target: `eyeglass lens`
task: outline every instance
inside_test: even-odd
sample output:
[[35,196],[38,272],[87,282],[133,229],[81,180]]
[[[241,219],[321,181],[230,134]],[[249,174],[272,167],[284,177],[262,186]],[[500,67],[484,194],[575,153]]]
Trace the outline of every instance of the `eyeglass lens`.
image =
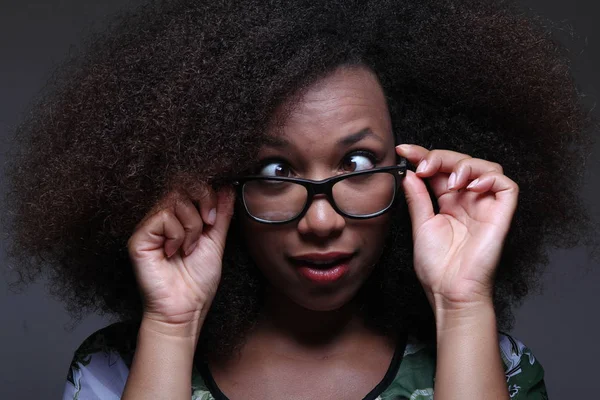
[[[274,222],[289,221],[299,215],[303,210],[307,201],[308,193],[306,187],[299,183],[269,180],[253,180],[245,183],[243,187],[243,197],[247,210],[253,217],[263,220]],[[334,202],[341,211],[352,216],[366,216],[377,213],[389,207],[394,199],[395,189],[395,179],[393,175],[385,172],[359,175],[340,180],[333,185],[332,192]]]

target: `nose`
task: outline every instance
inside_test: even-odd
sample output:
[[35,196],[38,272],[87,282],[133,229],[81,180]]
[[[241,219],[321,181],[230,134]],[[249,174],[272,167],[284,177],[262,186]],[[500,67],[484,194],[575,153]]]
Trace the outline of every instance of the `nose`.
[[312,203],[304,216],[300,220],[298,224],[298,229],[301,234],[306,235],[314,235],[321,238],[331,236],[335,236],[341,232],[345,225],[345,218],[334,210],[327,198],[323,195],[318,195],[313,198]]

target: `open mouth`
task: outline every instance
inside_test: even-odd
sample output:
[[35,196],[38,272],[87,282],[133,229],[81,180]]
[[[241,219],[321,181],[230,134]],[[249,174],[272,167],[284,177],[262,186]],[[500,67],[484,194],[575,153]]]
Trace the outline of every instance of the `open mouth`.
[[326,269],[338,264],[348,261],[355,255],[351,253],[331,252],[329,253],[315,253],[294,257],[290,257],[290,259],[294,264],[299,265],[308,265],[313,266],[320,269]]
[[343,277],[349,270],[349,263],[355,254],[343,253],[329,253],[325,254],[310,254],[291,258],[291,261],[296,267],[301,276],[312,282],[322,284],[335,282]]

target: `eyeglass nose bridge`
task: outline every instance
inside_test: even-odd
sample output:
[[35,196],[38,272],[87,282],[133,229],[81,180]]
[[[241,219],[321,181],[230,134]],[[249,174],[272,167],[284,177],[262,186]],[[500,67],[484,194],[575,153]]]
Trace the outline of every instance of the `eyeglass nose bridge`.
[[330,180],[324,180],[326,181],[316,182],[311,182],[309,189],[309,194],[313,196],[323,194],[329,197],[331,196],[332,186]]
[[324,195],[330,205],[335,211],[337,213],[343,216],[344,215],[338,207],[333,198],[332,190],[333,186],[337,181],[335,177],[316,182],[314,181],[308,183],[307,188],[307,197],[305,206],[301,216],[304,216],[311,206],[315,196],[320,195]]

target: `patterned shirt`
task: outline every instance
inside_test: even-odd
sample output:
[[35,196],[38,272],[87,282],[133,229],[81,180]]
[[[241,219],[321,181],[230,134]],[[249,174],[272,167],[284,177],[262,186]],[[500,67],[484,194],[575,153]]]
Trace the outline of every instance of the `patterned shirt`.
[[[63,400],[107,400],[120,399],[126,383],[135,348],[135,341],[137,337],[137,325],[125,323],[116,323],[96,332],[86,339],[76,351],[69,369]],[[409,336],[404,338],[398,346],[386,374],[379,384],[366,396],[363,400],[433,400],[435,373],[435,347],[426,345]],[[524,344],[507,334],[499,332],[499,345],[511,400],[547,400],[543,369],[530,350]],[[192,400],[227,400],[226,396],[220,391],[210,372],[207,365],[201,362],[195,362],[192,373]]]

